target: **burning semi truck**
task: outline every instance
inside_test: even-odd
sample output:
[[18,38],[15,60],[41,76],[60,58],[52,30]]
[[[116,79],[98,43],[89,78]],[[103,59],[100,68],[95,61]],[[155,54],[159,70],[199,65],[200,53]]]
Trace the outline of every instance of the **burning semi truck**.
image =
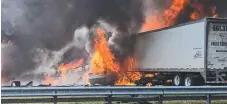
[[[138,61],[136,71],[141,73],[140,79],[136,81],[136,85],[146,85],[149,83],[156,84],[160,84],[171,83],[176,86],[190,86],[208,84],[223,84],[227,83],[227,19],[221,19],[207,18],[202,20],[191,22],[174,26],[146,32],[140,33],[136,35],[131,35],[135,40],[135,52],[135,57]],[[102,81],[103,84],[108,76],[101,75],[96,78],[92,78],[92,84]],[[95,82],[94,79],[98,79]],[[111,80],[114,81],[114,78]]]

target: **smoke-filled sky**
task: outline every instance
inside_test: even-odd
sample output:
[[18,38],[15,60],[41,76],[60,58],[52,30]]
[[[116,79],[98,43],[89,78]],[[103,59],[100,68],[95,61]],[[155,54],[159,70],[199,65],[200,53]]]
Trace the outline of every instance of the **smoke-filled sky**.
[[[58,61],[61,61],[62,59],[69,60],[73,58],[76,59],[82,57],[86,57],[88,53],[84,49],[83,44],[80,46],[80,43],[73,45],[67,49],[62,49],[73,41],[74,37],[74,32],[78,27],[85,26],[89,28],[96,24],[99,19],[104,20],[116,27],[120,31],[125,32],[129,32],[129,28],[134,28],[133,30],[137,31],[142,23],[144,18],[142,8],[142,2],[138,1],[126,0],[123,1],[119,0],[2,0],[2,40],[9,40],[14,44],[7,44],[2,47],[2,76],[8,79],[27,73],[31,72],[38,68],[42,63],[43,59],[51,61],[55,60],[54,55],[56,51],[62,50],[63,53],[59,56]],[[44,56],[49,58],[43,58]]]
[[[48,72],[49,68],[61,62],[68,62],[74,59],[79,59],[82,57],[89,58],[89,52],[86,48],[86,43],[84,37],[90,38],[89,29],[93,26],[98,23],[99,20],[102,20],[114,27],[122,36],[113,35],[113,39],[112,43],[118,47],[116,43],[121,46],[120,50],[131,45],[123,38],[127,35],[137,33],[140,29],[147,15],[152,15],[150,8],[159,10],[161,11],[167,8],[171,4],[171,0],[2,0],[2,25],[1,34],[2,40],[10,40],[11,44],[7,44],[1,45],[2,51],[2,77],[9,80],[16,78],[17,76],[21,76],[39,70]],[[226,17],[226,0],[200,0],[206,5],[215,5],[220,17]],[[188,20],[183,18],[178,22],[185,22]],[[88,29],[79,28],[84,26]],[[199,0],[190,0],[194,2]],[[125,53],[127,50],[123,50]]]

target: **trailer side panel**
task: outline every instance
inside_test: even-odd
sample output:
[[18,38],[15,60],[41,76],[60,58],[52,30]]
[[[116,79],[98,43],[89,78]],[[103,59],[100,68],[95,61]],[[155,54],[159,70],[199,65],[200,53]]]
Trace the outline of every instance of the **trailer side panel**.
[[138,70],[141,71],[174,71],[193,71],[200,72],[204,71],[204,60],[205,36],[205,23],[206,22],[203,21],[199,22],[182,26],[171,28],[164,30],[153,32],[147,33],[140,36],[137,36],[136,41],[135,55],[138,59],[139,61]]

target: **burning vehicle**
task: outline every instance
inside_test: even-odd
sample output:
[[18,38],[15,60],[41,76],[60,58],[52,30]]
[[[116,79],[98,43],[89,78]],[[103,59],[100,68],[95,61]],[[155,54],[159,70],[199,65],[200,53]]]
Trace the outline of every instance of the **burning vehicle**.
[[[178,86],[184,85],[187,86],[200,85],[212,83],[215,84],[227,83],[227,70],[226,72],[227,62],[223,60],[225,60],[226,53],[225,52],[226,42],[225,38],[227,35],[227,19],[217,19],[207,18],[202,20],[189,23],[161,29],[148,32],[141,33],[137,35],[131,36],[136,38],[135,45],[135,58],[139,60],[138,65],[132,67],[135,68],[133,73],[138,72],[141,74],[136,82],[137,85],[145,85],[149,83],[163,84],[167,82],[167,80],[172,80],[173,85]],[[110,76],[106,73],[98,74],[92,75],[97,77],[95,79],[104,85],[104,82],[110,78],[114,79],[116,77]],[[146,76],[146,74],[152,74],[155,76]],[[113,82],[118,81],[116,79],[111,81]],[[127,76],[124,78],[128,79],[130,78]],[[157,72],[159,74],[153,74]],[[106,82],[107,85],[110,82]],[[135,77],[130,77],[132,78],[137,78]],[[92,82],[94,80],[89,80]],[[168,42],[168,44],[165,43]]]
[[105,72],[107,73],[103,72],[105,73],[100,73],[96,74],[90,73],[89,76],[89,81],[91,85],[105,85],[103,86],[108,85],[112,86],[116,83],[114,82],[117,81],[117,77],[116,73],[112,72]]
[[[153,85],[172,81],[176,85],[183,85],[184,77],[188,82],[192,81],[192,76],[196,75],[206,83],[225,83],[225,64],[225,60],[220,58],[224,56],[206,54],[209,50],[209,46],[205,47],[196,47],[192,50],[187,49],[186,46],[190,46],[193,42],[189,43],[184,37],[188,37],[193,41],[197,37],[202,37],[202,34],[194,36],[196,34],[190,24],[184,26],[183,32],[177,29],[182,26],[176,25],[191,21],[196,21],[207,17],[216,18],[221,18],[226,17],[226,1],[202,0],[136,0],[138,1],[127,0],[123,1],[119,0],[98,0],[94,1],[86,0],[56,0],[41,1],[37,0],[23,0],[16,2],[13,0],[3,0],[2,5],[3,5],[2,22],[3,26],[2,31],[2,61],[1,65],[2,77],[2,84],[7,83],[13,80],[32,80],[34,84],[53,85],[51,86],[72,84],[79,85]],[[196,61],[201,63],[199,67],[194,67],[191,60],[187,65],[181,66],[185,60],[179,61],[174,62],[175,58],[173,56],[183,55],[183,51],[176,52],[172,50],[180,50],[178,46],[180,41],[185,42],[185,47],[180,47],[187,50],[186,59],[189,60],[187,56],[192,54]],[[207,25],[198,25],[198,28],[210,30],[209,32],[198,30],[200,33],[204,32],[205,36],[212,36],[210,33],[212,26],[209,26],[213,23],[218,25],[221,24],[225,27],[225,20],[219,19],[205,19],[203,23],[211,23]],[[221,32],[221,36],[212,43],[213,48],[220,48],[218,53],[225,55],[224,47],[225,43],[224,37],[225,32]],[[215,63],[209,60],[210,57],[215,57],[221,59]],[[209,39],[204,39],[200,38],[201,42],[208,43]],[[165,33],[168,37],[162,35],[162,31],[172,31]],[[184,35],[189,29],[192,34]],[[210,70],[211,66],[219,70]],[[176,66],[171,66],[169,59],[173,60],[171,64]],[[193,68],[198,68],[202,70],[194,70]],[[186,70],[174,70],[177,68]],[[221,27],[216,25],[215,29]],[[197,22],[192,26],[197,26]],[[173,43],[171,39],[176,39]],[[215,47],[217,44],[222,46]],[[176,35],[169,35],[169,33],[174,34]],[[167,61],[163,61],[164,57]],[[186,40],[183,41],[180,37]],[[167,53],[172,51],[172,54]],[[193,83],[186,85],[193,85]],[[196,42],[201,45],[202,43]],[[161,34],[160,36],[155,34]],[[188,70],[193,69],[193,71]]]

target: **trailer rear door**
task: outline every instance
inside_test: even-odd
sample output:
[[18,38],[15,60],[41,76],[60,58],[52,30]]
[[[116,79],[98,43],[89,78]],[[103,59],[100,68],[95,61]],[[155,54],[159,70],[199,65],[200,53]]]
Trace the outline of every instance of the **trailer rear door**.
[[223,69],[227,67],[227,22],[211,22],[213,21],[207,23],[208,27],[207,29],[208,37],[207,54],[207,68],[210,69]]

